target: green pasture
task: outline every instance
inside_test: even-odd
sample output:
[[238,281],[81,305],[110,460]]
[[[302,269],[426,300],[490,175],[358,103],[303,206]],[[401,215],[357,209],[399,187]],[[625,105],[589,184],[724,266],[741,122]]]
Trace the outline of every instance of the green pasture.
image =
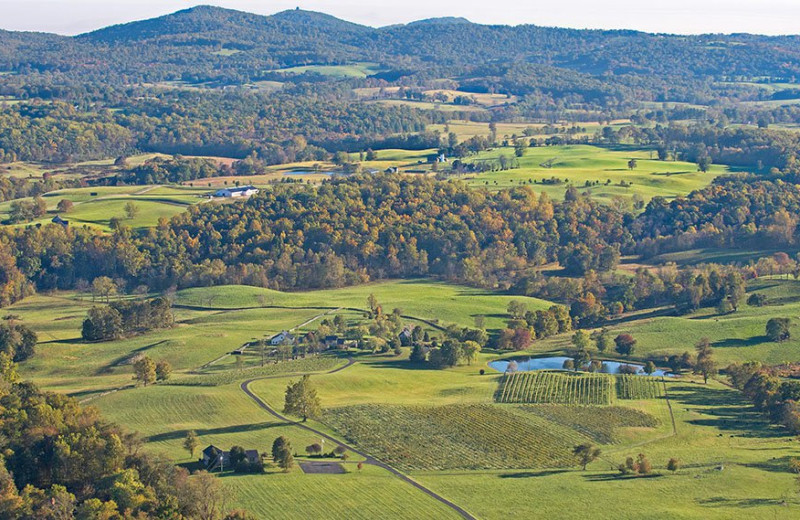
[[40,335],[36,355],[20,366],[22,374],[48,389],[79,395],[87,395],[131,384],[132,370],[129,360],[138,353],[144,353],[157,360],[166,360],[172,364],[176,378],[182,377],[182,373],[196,369],[255,339],[259,339],[293,327],[315,316],[319,312],[312,310],[282,309],[208,310],[175,309],[176,326],[172,329],[155,331],[146,334],[109,342],[85,343],[80,336],[81,325],[92,303],[89,299],[79,300],[72,295],[54,296],[36,295],[7,308],[7,312],[16,315]]
[[[660,161],[652,159],[650,151],[632,150],[615,150],[586,145],[568,145],[564,146],[529,148],[519,160],[520,168],[464,176],[465,181],[472,186],[483,187],[493,190],[523,185],[545,192],[554,199],[562,199],[567,187],[571,185],[598,198],[607,200],[615,196],[629,197],[637,194],[647,199],[657,196],[672,198],[705,187],[717,176],[731,171],[728,167],[714,164],[708,172],[698,172],[695,164],[678,161]],[[514,149],[509,147],[496,149],[468,158],[469,163],[483,160],[496,161],[501,154],[510,160],[514,158]],[[553,178],[561,179],[561,184],[545,184],[541,181]],[[635,170],[628,170],[629,159],[636,159],[638,164]],[[548,161],[552,161],[552,167],[543,167]],[[621,182],[628,183],[629,187],[621,186]],[[593,185],[586,186],[587,181]]]
[[[124,224],[133,228],[154,227],[160,218],[169,218],[186,210],[188,206],[203,201],[201,195],[209,191],[204,189],[140,186],[103,187],[66,189],[47,193],[43,197],[48,207],[48,214],[37,220],[16,225],[23,226],[40,223],[47,223],[57,214],[76,226],[86,225],[109,231],[111,218],[116,217]],[[68,213],[58,213],[57,206],[62,199],[71,200],[75,206]],[[12,201],[0,202],[0,220],[8,220]],[[125,207],[128,202],[133,202],[139,210],[137,215],[132,219],[126,218]],[[33,200],[29,198],[20,200]]]
[[[662,357],[672,354],[680,354],[685,351],[694,352],[694,346],[703,338],[708,338],[711,342],[716,360],[721,367],[734,362],[761,361],[768,364],[776,364],[796,362],[800,359],[800,330],[797,326],[800,321],[800,282],[794,280],[762,278],[749,283],[747,295],[757,292],[767,296],[767,304],[762,307],[750,306],[743,302],[737,311],[726,315],[719,315],[714,308],[705,308],[686,315],[651,316],[649,312],[633,313],[609,327],[614,336],[620,333],[631,333],[637,341],[632,359],[641,360],[651,356]],[[783,342],[772,342],[765,335],[766,322],[773,317],[789,317],[792,321],[792,338]],[[570,335],[566,334],[534,342],[530,352],[537,354],[567,352],[573,349]],[[604,353],[604,357],[615,357],[614,351]]]
[[278,72],[292,74],[301,74],[310,72],[337,78],[362,78],[379,73],[383,70],[380,65],[375,63],[364,62],[345,65],[316,65],[300,66],[275,70],[271,72]]
[[485,316],[485,324],[488,329],[502,328],[507,318],[506,308],[511,300],[523,301],[533,310],[548,308],[553,304],[541,299],[497,294],[489,291],[424,279],[385,281],[345,288],[289,293],[247,286],[227,286],[185,289],[177,293],[176,304],[201,307],[232,308],[277,306],[312,307],[351,307],[366,310],[368,295],[374,294],[386,313],[398,307],[404,314],[429,320],[442,326],[455,323],[461,326],[473,326],[476,316]]

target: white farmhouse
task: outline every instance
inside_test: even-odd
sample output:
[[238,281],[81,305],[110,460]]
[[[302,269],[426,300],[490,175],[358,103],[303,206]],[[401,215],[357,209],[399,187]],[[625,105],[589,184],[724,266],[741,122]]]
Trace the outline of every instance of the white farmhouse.
[[214,197],[224,197],[228,198],[243,197],[249,197],[252,195],[259,193],[259,189],[253,186],[243,186],[241,187],[227,188],[221,189],[214,193]]

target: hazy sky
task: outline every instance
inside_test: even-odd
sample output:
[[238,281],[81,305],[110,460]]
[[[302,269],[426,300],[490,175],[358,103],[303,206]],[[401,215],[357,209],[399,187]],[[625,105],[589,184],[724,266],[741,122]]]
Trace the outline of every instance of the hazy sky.
[[568,0],[564,1],[542,0],[343,0],[31,0],[0,0],[0,28],[14,30],[31,30],[75,34],[112,24],[148,18],[200,4],[210,4],[264,14],[296,7],[324,12],[352,21],[368,25],[379,26],[438,16],[463,16],[475,22],[516,25],[522,23],[581,28],[629,28],[655,32],[691,33],[712,32],[747,32],[769,34],[800,34],[800,0]]

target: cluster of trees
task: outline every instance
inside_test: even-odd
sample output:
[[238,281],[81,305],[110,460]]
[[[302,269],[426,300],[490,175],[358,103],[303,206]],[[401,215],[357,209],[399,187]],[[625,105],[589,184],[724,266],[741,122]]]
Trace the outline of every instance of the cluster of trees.
[[124,300],[113,302],[105,306],[93,306],[88,312],[82,326],[82,337],[89,341],[104,341],[116,339],[129,335],[155,329],[170,328],[174,323],[174,318],[171,308],[170,299],[163,297],[141,300]]
[[3,517],[10,518],[118,518],[127,516],[141,518],[222,518],[225,514],[223,489],[217,479],[203,471],[191,476],[188,471],[163,458],[145,454],[140,449],[142,441],[139,437],[101,419],[95,408],[83,408],[73,399],[64,395],[40,391],[34,384],[19,380],[15,365],[7,354],[0,352],[0,399],[3,405],[0,427],[0,500]]
[[725,369],[731,384],[740,390],[752,402],[756,409],[763,413],[771,422],[782,425],[794,434],[800,433],[800,382],[786,380],[779,377],[769,368],[758,362],[750,362],[742,364],[732,364]]
[[31,329],[25,325],[17,322],[14,316],[6,316],[6,323],[0,324],[0,353],[3,353],[15,362],[22,362],[32,357],[35,352],[35,347],[38,341],[37,334]]
[[147,355],[138,355],[133,359],[132,364],[134,372],[133,379],[144,386],[159,381],[167,381],[170,377],[172,372],[172,368],[169,362],[162,360],[156,362]]
[[409,360],[411,363],[420,364],[425,363],[433,368],[441,369],[450,368],[462,364],[470,364],[476,360],[478,354],[481,350],[481,344],[472,340],[461,341],[455,338],[447,338],[440,343],[435,338],[430,344],[418,343],[414,343]]

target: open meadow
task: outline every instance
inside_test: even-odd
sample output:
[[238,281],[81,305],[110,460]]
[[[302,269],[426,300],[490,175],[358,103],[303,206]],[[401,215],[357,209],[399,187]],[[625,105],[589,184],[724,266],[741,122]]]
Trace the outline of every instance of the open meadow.
[[[146,449],[193,468],[196,460],[181,446],[187,431],[197,432],[201,448],[211,443],[226,449],[234,445],[266,452],[277,435],[287,436],[300,462],[309,461],[303,449],[326,435],[329,443],[343,442],[410,476],[429,491],[454,502],[476,518],[549,514],[565,518],[637,518],[643,516],[655,518],[728,518],[743,507],[762,518],[800,510],[787,460],[800,453],[791,437],[766,423],[736,391],[712,379],[707,385],[691,375],[669,379],[599,374],[590,376],[550,372],[504,375],[487,366],[498,354],[487,349],[473,362],[442,371],[410,364],[409,352],[378,354],[351,350],[260,366],[256,355],[244,366],[228,353],[246,343],[286,329],[314,330],[319,320],[340,314],[348,320],[360,320],[370,293],[388,310],[399,306],[408,324],[420,324],[433,333],[449,322],[472,327],[476,316],[484,316],[488,331],[497,332],[509,317],[506,308],[511,299],[523,300],[531,310],[548,308],[550,302],[500,295],[429,280],[384,281],[352,288],[290,293],[240,286],[186,289],[175,294],[176,327],[112,342],[85,343],[80,338],[79,326],[92,301],[73,293],[32,296],[7,309],[40,335],[36,356],[21,365],[22,374],[48,389],[70,393],[98,407],[105,417],[141,434]],[[223,475],[233,503],[266,518],[322,517],[352,510],[355,518],[459,517],[455,511],[352,450],[343,474],[306,474],[299,466],[286,473],[270,468],[262,475]],[[731,323],[696,330],[712,337],[719,361],[758,359],[772,362],[790,358],[797,349],[794,340],[773,346],[760,340],[743,347],[720,347],[721,343],[763,324],[767,313],[796,313],[800,283],[783,280],[758,280],[749,289],[768,295],[767,307],[745,307],[722,319]],[[680,352],[694,348],[691,325],[713,311],[701,309],[696,316],[635,319],[612,326],[632,333],[639,341],[634,359],[656,352]],[[280,412],[287,382],[295,379],[308,372],[321,400],[323,416],[298,425],[273,416],[241,388],[242,381],[254,379],[248,389],[265,404]],[[130,359],[139,353],[171,362],[175,371],[169,382],[143,387],[132,386]],[[653,464],[653,474],[643,477],[619,477],[616,466],[643,452]],[[582,442],[599,445],[602,455],[581,472],[571,449]],[[569,334],[535,342],[528,354],[560,352],[569,347]],[[563,502],[566,489],[578,504],[564,514]],[[668,458],[678,458],[681,468],[673,474],[665,469]],[[524,500],[495,500],[496,496],[525,496]]]
[[[495,190],[515,186],[528,185],[556,199],[562,199],[567,186],[572,186],[601,200],[608,200],[615,196],[629,197],[636,194],[647,200],[655,196],[660,196],[670,199],[704,187],[721,174],[729,173],[731,169],[723,165],[712,165],[708,172],[699,172],[696,164],[678,161],[660,161],[653,158],[654,152],[638,150],[616,150],[588,145],[567,145],[563,146],[527,148],[524,156],[518,159],[520,167],[507,170],[463,175],[464,180],[470,185]],[[480,153],[465,162],[496,161],[502,154],[509,160],[514,159],[514,148],[508,147]],[[628,162],[634,158],[638,164],[634,170],[629,169]]]

